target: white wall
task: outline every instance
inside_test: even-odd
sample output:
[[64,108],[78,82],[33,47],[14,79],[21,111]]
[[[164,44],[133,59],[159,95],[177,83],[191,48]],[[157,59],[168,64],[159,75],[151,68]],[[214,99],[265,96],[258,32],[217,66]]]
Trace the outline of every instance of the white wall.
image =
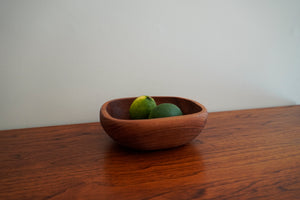
[[209,0],[205,1],[187,0],[178,1],[111,0],[102,1],[50,0],[46,1],[34,0],[1,0],[0,8],[0,129],[23,128],[27,127],[92,122],[99,120],[98,115],[100,107],[105,101],[115,98],[144,95],[169,95],[180,96],[197,100],[206,106],[210,112],[228,110],[300,104],[300,0],[290,0]]

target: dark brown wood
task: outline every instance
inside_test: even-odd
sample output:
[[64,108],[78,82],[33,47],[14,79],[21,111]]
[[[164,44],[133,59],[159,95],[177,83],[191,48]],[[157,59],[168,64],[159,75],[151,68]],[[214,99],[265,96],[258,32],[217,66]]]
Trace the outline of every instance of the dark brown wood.
[[94,123],[3,131],[0,132],[0,199],[6,200],[65,199],[109,199],[131,200],[150,199],[234,199],[299,199],[300,193],[300,106],[283,107],[210,113],[206,126],[198,137],[190,143],[184,146],[167,150],[144,152],[130,150],[119,146],[106,135],[98,122]]
[[157,150],[175,147],[183,145],[189,142],[199,135],[206,123],[208,114],[206,108],[198,102],[180,97],[153,97],[157,104],[166,103],[172,103],[178,106],[182,111],[184,115],[180,116],[151,119],[145,119],[133,120],[129,118],[129,109],[132,102],[134,101],[135,97],[131,98],[125,98],[108,101],[101,107],[100,116],[102,126],[107,134],[118,143],[124,146],[140,150]]

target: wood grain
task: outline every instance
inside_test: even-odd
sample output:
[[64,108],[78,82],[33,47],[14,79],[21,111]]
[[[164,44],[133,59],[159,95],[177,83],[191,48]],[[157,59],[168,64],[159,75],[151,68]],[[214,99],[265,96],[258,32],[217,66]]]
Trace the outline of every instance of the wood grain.
[[200,134],[206,123],[208,115],[206,108],[201,104],[195,101],[179,97],[153,97],[157,104],[166,103],[172,103],[178,106],[184,114],[180,116],[151,119],[144,119],[132,120],[129,116],[129,110],[130,106],[136,97],[130,98],[115,99],[104,103],[100,110],[100,118],[102,126],[107,134],[118,143],[125,147],[129,147],[133,149],[144,150],[159,150],[181,146],[188,143]]
[[47,199],[51,200],[64,199],[123,199],[137,200],[175,199],[299,199],[300,193],[300,106],[272,108],[210,113],[206,127],[203,131],[193,142],[181,147],[168,150],[147,152],[129,150],[119,146],[106,135],[99,123],[95,123],[49,127],[0,131],[0,199],[8,200],[13,199]]

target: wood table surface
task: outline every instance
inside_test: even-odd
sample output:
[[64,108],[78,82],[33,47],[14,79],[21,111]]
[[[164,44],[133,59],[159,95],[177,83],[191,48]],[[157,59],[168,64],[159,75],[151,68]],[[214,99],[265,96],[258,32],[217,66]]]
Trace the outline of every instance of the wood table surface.
[[121,200],[194,199],[300,199],[300,106],[281,107],[210,113],[205,129],[194,141],[184,146],[162,151],[140,152],[127,149],[115,144],[105,133],[99,123],[93,123],[35,128],[0,131],[0,200],[6,200],[15,199],[19,200],[26,199],[30,200],[41,199],[84,199],[88,200],[95,199]]

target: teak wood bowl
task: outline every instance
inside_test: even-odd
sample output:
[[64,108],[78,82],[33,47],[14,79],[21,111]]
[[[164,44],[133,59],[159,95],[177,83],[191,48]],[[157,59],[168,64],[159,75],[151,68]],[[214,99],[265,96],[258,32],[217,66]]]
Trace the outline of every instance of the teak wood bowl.
[[134,149],[141,150],[154,150],[165,149],[180,146],[192,141],[195,137],[199,135],[206,123],[208,114],[206,108],[201,104],[195,101],[179,97],[166,97],[156,96],[158,97],[153,97],[157,104],[158,105],[162,103],[172,103],[178,106],[184,114],[180,116],[151,119],[144,119],[134,120],[129,118],[129,109],[132,102],[134,101],[135,97],[117,99],[109,101],[103,104],[100,110],[100,119],[102,126],[107,134],[115,141],[121,145]]

